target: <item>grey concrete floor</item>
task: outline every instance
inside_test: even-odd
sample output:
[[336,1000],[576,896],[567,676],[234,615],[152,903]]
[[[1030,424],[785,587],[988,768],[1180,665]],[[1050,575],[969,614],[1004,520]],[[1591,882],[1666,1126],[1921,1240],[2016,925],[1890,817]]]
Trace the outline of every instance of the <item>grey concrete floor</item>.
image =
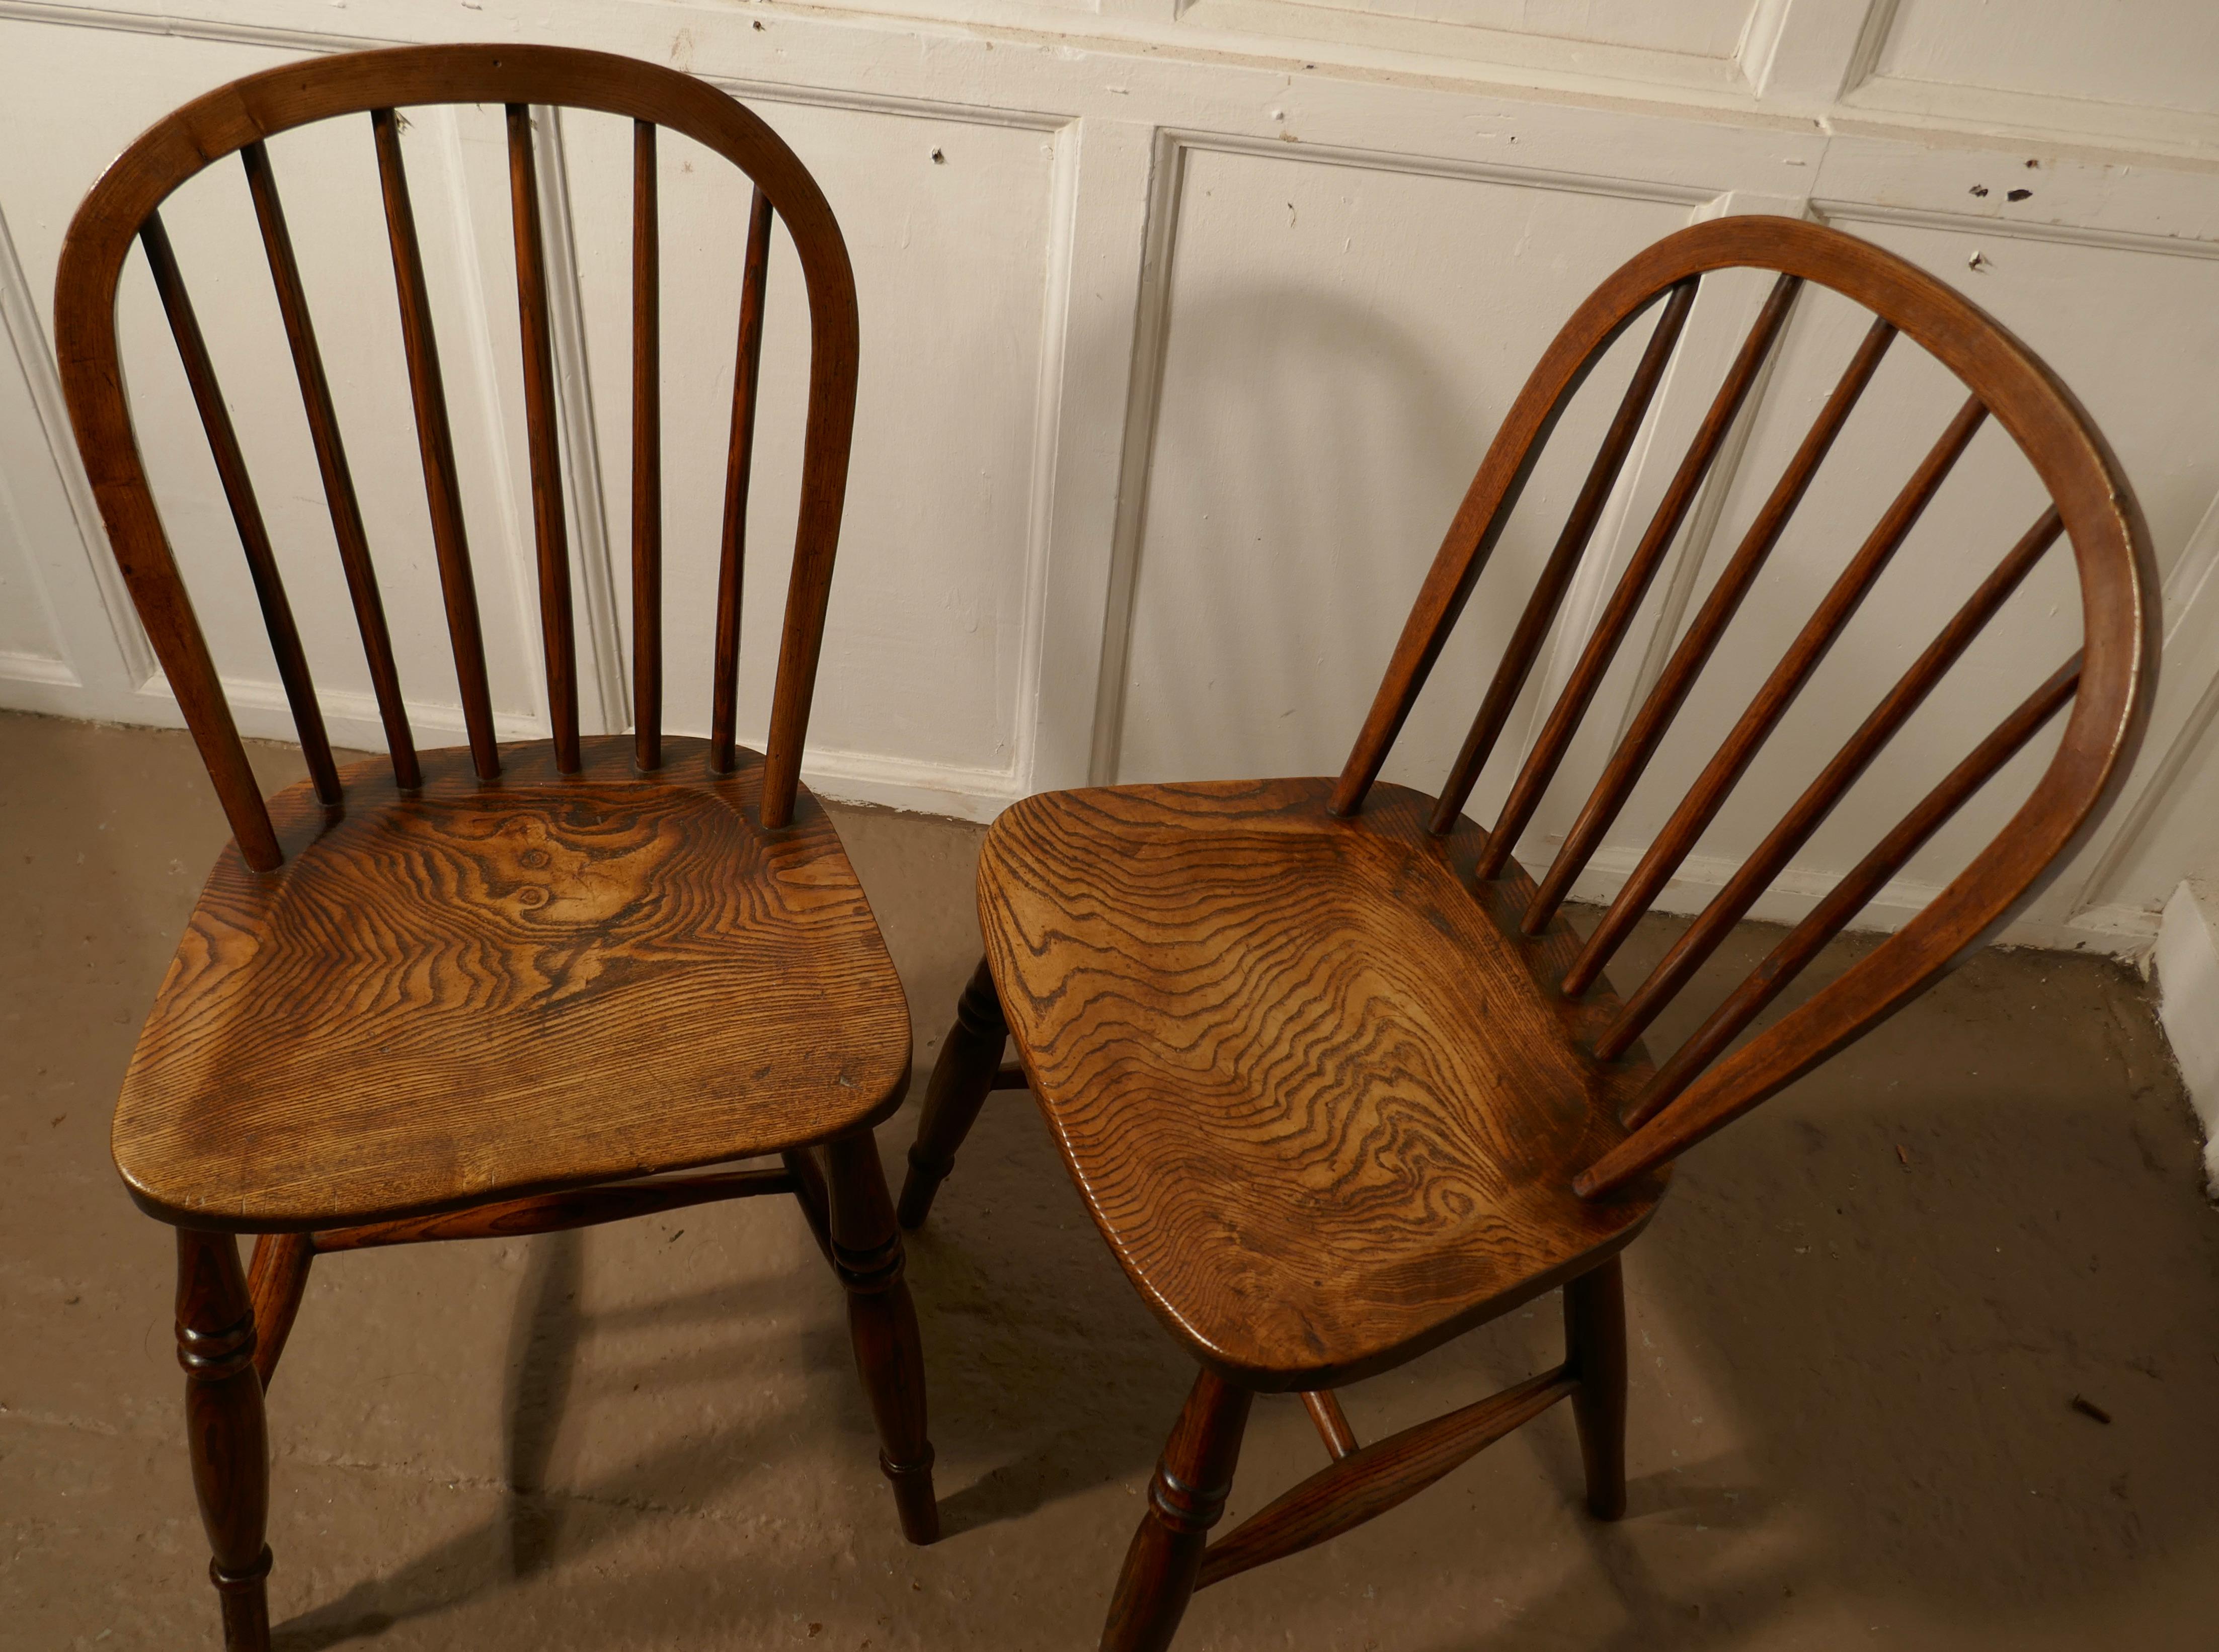
[[[1694,1153],[1627,1267],[1633,1352],[1632,1514],[1608,1528],[1585,1518],[1570,1417],[1555,1412],[1369,1528],[1199,1597],[1179,1645],[1232,1649],[2210,1649],[2219,1643],[2219,1220],[2199,1193],[2194,1131],[2140,982],[2097,960],[1992,952],[1814,1078]],[[929,1550],[900,1541],[848,1355],[838,1293],[789,1207],[761,1200],[577,1233],[339,1256],[320,1262],[272,1394],[274,1605],[283,1648],[1060,1648],[1091,1647],[1151,1463],[1191,1372],[1097,1239],[1025,1096],[996,1098],[912,1252],[948,1536]],[[106,1125],[134,1035],[224,827],[183,736],[0,716],[0,1646],[213,1647],[216,1617],[182,1446],[167,1234],[133,1209],[109,1165]],[[840,822],[907,984],[927,1066],[977,947],[969,887],[978,829],[926,818],[841,810]],[[1545,1301],[1346,1396],[1368,1438],[1553,1363],[1559,1330]],[[1230,1512],[1250,1512],[1323,1460],[1298,1405],[1260,1402]],[[1714,993],[1768,941],[1752,926],[1712,971]],[[891,1168],[914,1132],[913,1107],[881,1133]],[[298,772],[291,752],[257,755],[272,784]],[[1640,936],[1638,967],[1669,938],[1660,924]]]

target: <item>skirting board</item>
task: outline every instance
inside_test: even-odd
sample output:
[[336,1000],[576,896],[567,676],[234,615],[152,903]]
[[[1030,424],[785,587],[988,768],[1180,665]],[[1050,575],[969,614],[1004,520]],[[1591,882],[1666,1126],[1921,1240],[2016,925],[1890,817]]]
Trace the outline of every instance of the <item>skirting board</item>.
[[[2135,961],[2146,957],[2158,930],[2158,914],[2134,907],[2108,906],[2086,909],[2063,921],[2022,918],[2005,929],[1996,944],[2048,951],[2085,953]],[[1700,912],[1739,868],[1734,860],[1690,854],[1653,904],[1656,910],[1689,916]],[[1753,921],[1791,925],[1803,919],[1833,885],[1831,876],[1789,866],[1756,902],[1749,916]],[[1847,926],[1853,931],[1889,933],[1901,928],[1941,893],[1942,885],[1910,879],[1892,879]],[[1640,849],[1607,847],[1597,852],[1571,890],[1573,900],[1605,905],[1614,897],[1639,860]],[[1522,852],[1536,847],[1530,839],[1521,848],[1521,859],[1529,867],[1544,863],[1557,846],[1552,842],[1541,844],[1532,856]]]
[[2208,1189],[2219,1199],[2219,880],[2190,879],[2181,882],[2165,908],[2154,951],[2160,1018],[2206,1138],[2204,1158]]
[[[812,746],[804,754],[803,782],[826,798],[988,823],[1021,794],[1015,772],[885,756],[878,754]],[[85,695],[65,661],[0,653],[0,709],[83,719]],[[289,711],[277,686],[264,680],[227,679],[223,686],[241,736],[290,743],[294,738]],[[326,688],[318,692],[329,737],[336,748],[382,751],[384,738],[374,699],[370,693]],[[119,703],[100,706],[92,719],[136,726],[182,728],[183,716],[165,680],[157,674]],[[406,707],[420,749],[460,744],[465,735],[458,708],[444,703],[408,700]],[[537,713],[495,709],[495,734],[503,742],[547,738],[545,721]],[[673,735],[703,735],[705,730],[673,728]]]
[[[813,747],[805,755],[803,779],[820,797],[985,823],[1029,790],[1014,771],[895,758],[872,753]],[[2004,932],[1999,944],[2141,960],[2159,934],[2159,915],[2136,907],[2098,907],[2079,911],[2065,922],[2023,919]],[[65,716],[83,715],[80,699],[49,681],[54,672],[10,671],[8,657],[0,655],[0,707]],[[1690,855],[1655,904],[1662,910],[1691,915],[1701,910],[1737,869],[1732,860]],[[275,684],[241,680],[225,684],[241,732],[250,737],[289,739],[290,716]],[[321,695],[333,744],[378,750],[383,744],[374,704],[367,693],[326,690]],[[1825,874],[1790,868],[1757,903],[1750,916],[1759,922],[1792,924],[1805,916],[1831,885]],[[1849,926],[1863,932],[1891,932],[1905,923],[1940,892],[1938,885],[1899,879],[1889,883]],[[1638,848],[1613,847],[1600,850],[1571,891],[1575,900],[1607,904],[1640,858]],[[114,721],[177,728],[183,720],[164,680],[156,676],[111,713]],[[408,713],[422,746],[461,741],[461,717],[451,705],[410,703]],[[546,730],[536,715],[496,713],[496,733],[506,740],[544,738]],[[1545,860],[1553,842],[1532,847]]]

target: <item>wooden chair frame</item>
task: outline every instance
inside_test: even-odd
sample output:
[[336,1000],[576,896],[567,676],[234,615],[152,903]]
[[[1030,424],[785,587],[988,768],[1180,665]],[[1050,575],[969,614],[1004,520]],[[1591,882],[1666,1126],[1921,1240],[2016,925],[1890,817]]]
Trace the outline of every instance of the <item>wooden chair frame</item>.
[[[852,268],[830,205],[800,160],[755,114],[703,82],[643,61],[553,47],[497,45],[410,47],[318,58],[253,75],[208,93],[157,123],[111,165],[75,215],[57,274],[57,349],[71,416],[113,550],[235,835],[204,899],[258,900],[347,814],[519,784],[663,777],[752,813],[767,857],[837,854],[837,838],[799,783],[844,497],[856,398],[857,308]],[[845,1289],[855,1348],[905,1535],[921,1543],[938,1537],[917,1326],[872,1127],[898,1105],[908,1070],[906,1008],[871,928],[886,1023],[898,1022],[898,1061],[860,1078],[855,1102],[818,1138],[766,1140],[783,1166],[686,1173],[691,1163],[542,1166],[499,1199],[396,1192],[385,1210],[364,1191],[265,1201],[255,1214],[190,1208],[125,1164],[134,1199],[178,1231],[177,1333],[185,1372],[191,1456],[230,1648],[267,1648],[267,1445],[263,1402],[317,1254],[429,1240],[538,1234],[737,1196],[791,1194]],[[552,740],[503,753],[495,734],[442,376],[399,136],[399,109],[443,103],[500,104],[507,112],[532,504]],[[468,755],[417,753],[354,486],[264,140],[314,121],[364,115],[378,162],[434,544],[468,734]],[[556,442],[548,290],[530,110],[548,104],[629,116],[635,124],[632,547],[637,729],[631,740],[580,739],[569,558]],[[246,169],[390,755],[391,779],[336,766],[262,514],[158,208],[183,183],[235,153]],[[736,165],[753,181],[724,501],[710,741],[666,742],[662,732],[662,517],[657,127],[674,129]],[[134,241],[144,248],[242,542],[311,779],[264,803],[150,491],[124,390],[116,324],[117,284]],[[774,214],[788,227],[805,285],[811,346],[798,527],[767,750],[760,760],[736,746],[740,599],[770,234]],[[250,1272],[240,1270],[233,1234],[258,1233]]]
[[[1504,420],[1444,539],[1345,768],[1337,780],[1111,788],[1027,800],[998,821],[981,865],[980,910],[988,945],[933,1074],[898,1211],[904,1226],[919,1225],[991,1089],[1034,1088],[1097,1220],[1143,1295],[1197,1354],[1203,1368],[1163,1454],[1101,1641],[1120,1652],[1168,1646],[1192,1590],[1313,1545],[1402,1501],[1560,1399],[1574,1401],[1594,1514],[1623,1513],[1626,1365],[1619,1251],[1645,1222],[1672,1160],[1868,1031],[1997,935],[2084,841],[2125,779],[2148,713],[2158,653],[2156,584],[2147,528],[2119,465],[2083,408],[2035,354],[1960,295],[1904,260],[1825,227],[1750,215],[1706,222],[1666,238],[1608,277],[1563,325]],[[1135,1255],[1145,1173],[1075,1134],[1068,1051],[1088,1036],[1083,1015],[1049,1012],[1018,982],[1062,910],[1029,887],[1035,928],[1017,935],[1016,880],[1073,819],[1203,819],[1235,810],[1382,840],[1442,869],[1523,960],[1531,986],[1591,1065],[1594,1102],[1613,1109],[1607,1149],[1562,1171],[1574,1208],[1622,1218],[1602,1239],[1569,1244],[1568,1261],[1483,1302],[1448,1301],[1424,1332],[1339,1363],[1271,1362],[1197,1328]],[[2052,502],[1636,991],[1621,1001],[1604,980],[1604,967],[1700,836],[1984,423],[1993,419],[2028,457]],[[1887,350],[1899,336],[1925,348],[1971,393],[1678,805],[1591,935],[1578,936],[1559,910],[1650,759]],[[1640,1038],[2048,550],[2061,537],[2073,549],[2085,643],[1884,837],[1662,1066],[1651,1066]],[[1841,292],[1875,315],[1837,385],[1669,657],[1546,872],[1537,880],[1511,857],[1807,283]],[[1775,283],[1489,829],[1461,813],[1539,656],[1706,276],[1737,267],[1773,271]],[[1653,331],[1438,798],[1374,783],[1563,410],[1607,349],[1652,310]],[[1558,1367],[1476,1404],[1360,1448],[1333,1391],[1561,1284],[1567,1353]],[[1836,979],[1737,1049],[1733,1041],[1937,829],[2069,702],[2072,713],[2054,755],[2007,826],[1924,910]],[[1253,1393],[1298,1389],[1333,1462],[1213,1543]],[[1148,987],[1138,966],[1116,988],[1124,1062],[1144,1061]],[[1198,1011],[1178,1023],[1183,1038],[1209,1023]],[[1022,1063],[1000,1064],[1012,1032]],[[1038,879],[1071,879],[1066,861]]]

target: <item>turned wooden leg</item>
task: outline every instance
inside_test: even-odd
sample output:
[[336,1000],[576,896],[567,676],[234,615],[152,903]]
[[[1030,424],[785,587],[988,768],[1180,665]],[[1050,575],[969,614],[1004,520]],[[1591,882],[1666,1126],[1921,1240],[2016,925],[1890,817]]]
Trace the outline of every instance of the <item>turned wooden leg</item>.
[[257,1240],[248,1273],[248,1286],[256,1332],[254,1366],[266,1393],[290,1333],[304,1291],[314,1251],[312,1236],[307,1233],[262,1234]]
[[904,1251],[873,1134],[864,1130],[826,1145],[831,1245],[835,1269],[847,1293],[850,1328],[859,1369],[881,1439],[880,1467],[892,1486],[904,1537],[916,1544],[933,1543],[941,1533],[932,1477],[934,1453],[928,1438],[924,1378],[916,1314],[904,1277]]
[[1627,1364],[1621,1263],[1617,1256],[1564,1288],[1568,1362],[1580,1383],[1572,1397],[1584,1462],[1589,1511],[1599,1519],[1617,1520],[1626,1508],[1625,1450],[1627,1399]]
[[908,1153],[909,1164],[899,1202],[899,1224],[913,1230],[924,1220],[938,1188],[953,1167],[954,1156],[974,1123],[995,1078],[1007,1036],[1006,1024],[989,967],[983,958],[960,998],[955,1022],[941,1051],[929,1082],[917,1137]]
[[1205,1368],[1199,1374],[1150,1483],[1147,1508],[1130,1544],[1100,1643],[1102,1652],[1159,1652],[1169,1647],[1193,1592],[1209,1530],[1217,1523],[1229,1491],[1252,1394]]
[[270,1643],[264,1586],[271,1556],[264,1541],[268,1503],[269,1460],[262,1381],[255,1368],[256,1328],[251,1299],[232,1235],[177,1229],[178,1270],[176,1327],[180,1362],[185,1371],[187,1432],[195,1484],[213,1556],[209,1574],[219,1593],[227,1652],[267,1652]]

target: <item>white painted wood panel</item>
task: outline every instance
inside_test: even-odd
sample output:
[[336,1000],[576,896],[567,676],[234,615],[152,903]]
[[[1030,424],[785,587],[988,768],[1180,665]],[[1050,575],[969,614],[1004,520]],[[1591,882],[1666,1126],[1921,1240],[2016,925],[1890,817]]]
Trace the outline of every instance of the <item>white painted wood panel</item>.
[[1227,40],[1265,40],[1304,51],[1395,61],[1489,66],[1540,82],[1576,77],[1731,96],[1746,84],[1730,39],[1721,47],[1714,22],[1722,7],[1690,8],[1686,17],[1672,8],[1649,8],[1597,19],[1583,29],[1564,19],[1534,20],[1540,26],[1521,27],[1499,21],[1505,9],[1449,0],[1191,0],[1178,9],[1178,38],[1199,49]]
[[[1643,842],[1663,823],[1965,398],[1959,382],[1906,339],[1896,340],[1725,636],[1616,830],[1621,841]],[[1754,848],[2048,502],[2029,466],[2005,433],[1992,425],[1983,430],[1700,843],[1695,854],[1730,867]],[[2057,548],[1796,858],[1790,879],[1824,886],[1825,873],[1855,863],[2014,705],[2078,646],[2078,600],[2067,550]],[[1865,335],[1870,315],[1832,293],[1806,290],[1799,301],[1752,436],[1684,610],[1691,618],[1734,552]],[[1937,889],[2005,823],[2039,769],[2030,756],[2001,776],[1905,868],[1897,900],[1913,902]]]
[[[1302,156],[1192,148],[1183,154],[1155,432],[1139,553],[1116,777],[1124,780],[1338,772],[1445,528],[1493,432],[1564,314],[1564,305],[1648,243],[1688,221],[1689,204],[1489,179],[1312,162]],[[1514,600],[1476,603],[1391,759],[1387,778],[1433,791],[1454,754],[1518,611]],[[1634,351],[1616,350],[1529,484],[1526,506],[1498,549],[1489,593],[1521,591],[1538,568],[1630,371]]]
[[[1053,128],[758,100],[755,106],[811,163],[842,224],[860,286],[877,301],[864,307],[855,461],[811,736],[821,746],[1006,777],[1016,759],[1017,695],[1036,548],[1035,456],[1041,432],[1051,230],[1061,181]],[[674,134],[660,146],[664,257],[667,728],[705,734],[725,446],[749,189],[743,176]],[[799,267],[781,232],[771,267],[742,657],[743,728],[766,727],[793,532],[807,366],[806,313]],[[564,123],[573,189],[597,211],[579,222],[578,246],[609,520],[625,541],[630,519],[631,123],[573,113]],[[621,602],[627,644],[631,624],[628,587]]]
[[2219,115],[2219,10],[2199,0],[2106,0],[2103,4],[1998,5],[1987,0],[1898,0],[1874,72],[1906,80]]
[[53,689],[78,686],[59,640],[59,627],[39,566],[51,549],[67,552],[72,531],[53,471],[35,463],[46,442],[28,380],[12,352],[0,357],[0,450],[16,456],[18,463],[0,469],[0,662],[13,680]]
[[[1638,0],[1342,0],[1342,9],[1383,12],[1516,33],[1725,59],[1734,54],[1753,8],[1751,0],[1688,0],[1683,3],[1663,8]],[[1304,0],[1304,3],[1325,3],[1325,0]]]
[[[299,53],[401,40],[535,38],[624,52],[702,73],[758,108],[824,182],[855,257],[865,346],[854,479],[807,773],[829,792],[984,817],[1034,788],[1117,777],[1337,768],[1448,515],[1525,371],[1571,307],[1615,262],[1690,218],[1734,210],[1820,215],[1952,279],[2048,357],[2104,424],[2144,500],[2166,578],[2167,661],[2150,742],[2122,809],[2020,928],[2024,938],[2133,950],[2199,854],[2219,696],[2219,394],[2199,363],[2219,356],[2219,141],[2203,9],[2143,0],[2092,36],[2079,7],[1979,8],[1946,0],[1710,0],[1684,7],[1460,0],[865,0],[835,9],[601,0],[363,0],[305,10],[289,0],[0,0],[0,704],[123,720],[176,720],[107,561],[60,416],[47,332],[53,262],[68,216],[107,158],[154,117],[221,80]],[[502,723],[519,735],[544,727],[501,132],[496,110],[424,115],[407,134]],[[422,736],[458,732],[366,131],[274,142]],[[542,130],[587,725],[628,717],[628,138],[619,124],[574,115]],[[337,736],[375,745],[376,725],[244,189],[232,163],[185,191],[168,214],[254,467]],[[672,728],[704,723],[712,571],[744,199],[737,180],[673,143],[664,154]],[[1990,432],[1692,860],[1674,904],[1700,901],[2032,511],[2031,478]],[[1903,350],[1889,364],[1582,890],[1607,894],[1955,402]],[[1857,320],[1812,301],[1650,601],[1570,765],[1591,775],[1853,345]],[[127,281],[123,316],[146,444],[208,625],[251,730],[282,734],[285,718],[219,491],[143,272]],[[1803,855],[1766,910],[1806,905],[2067,645],[2073,599],[2060,556]],[[1452,751],[1639,335],[1598,373],[1537,479],[1389,772],[1431,786]],[[1754,279],[1710,288],[1543,667],[1559,681],[1762,290]],[[798,274],[782,245],[773,266],[767,395],[751,537],[743,725],[761,722],[789,550],[801,361]],[[2006,814],[2023,762],[1876,903],[1868,922],[1900,922]],[[1484,819],[1532,728],[1533,693],[1474,803]],[[1537,820],[1526,849],[1544,854],[1576,798],[1561,796]]]
[[1880,111],[1966,131],[2057,138],[2071,134],[2207,159],[2219,150],[2219,16],[2203,0],[2110,0],[2105,4],[1993,5],[1980,0],[1875,0],[1851,66],[1846,102],[1854,109]]

